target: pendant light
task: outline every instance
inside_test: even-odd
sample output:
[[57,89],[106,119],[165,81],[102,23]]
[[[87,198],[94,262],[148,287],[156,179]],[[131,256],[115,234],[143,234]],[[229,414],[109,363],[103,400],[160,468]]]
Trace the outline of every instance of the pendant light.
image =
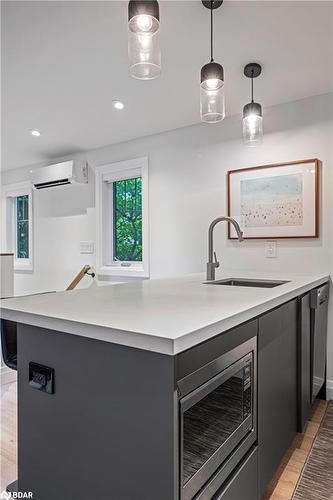
[[211,60],[208,64],[204,65],[201,69],[200,98],[200,109],[201,121],[209,123],[215,123],[224,119],[225,115],[224,88],[224,70],[221,64],[214,61],[213,54],[213,11],[222,5],[223,0],[202,0],[203,5],[210,10],[210,26],[211,30],[210,43]]
[[244,75],[249,78],[251,78],[251,102],[245,105],[243,109],[243,135],[244,143],[250,146],[255,146],[261,143],[263,138],[263,123],[262,108],[259,103],[254,102],[253,95],[253,79],[260,75],[262,69],[260,65],[256,63],[248,63],[244,69]]
[[161,71],[161,54],[159,40],[159,5],[157,0],[130,0],[128,6],[128,43],[129,71],[130,75],[136,79],[147,80],[153,79],[159,76]]

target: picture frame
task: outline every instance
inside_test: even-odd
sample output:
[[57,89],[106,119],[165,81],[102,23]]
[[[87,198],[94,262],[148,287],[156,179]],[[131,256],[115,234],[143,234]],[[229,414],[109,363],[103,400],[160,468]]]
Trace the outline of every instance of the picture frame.
[[[244,234],[244,239],[272,239],[319,238],[319,167],[320,161],[317,158],[257,166],[227,171],[227,201],[228,216],[233,217],[239,224]],[[238,239],[232,225],[228,223],[228,239]]]

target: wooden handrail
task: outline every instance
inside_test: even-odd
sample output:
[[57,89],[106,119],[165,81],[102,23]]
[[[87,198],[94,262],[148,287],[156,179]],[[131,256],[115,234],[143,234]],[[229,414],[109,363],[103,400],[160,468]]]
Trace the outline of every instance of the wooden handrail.
[[86,274],[88,274],[92,276],[93,278],[95,277],[95,273],[91,272],[90,274],[89,272],[91,268],[91,266],[89,265],[85,265],[79,272],[72,281],[66,289],[66,291],[71,290],[72,290],[76,287]]

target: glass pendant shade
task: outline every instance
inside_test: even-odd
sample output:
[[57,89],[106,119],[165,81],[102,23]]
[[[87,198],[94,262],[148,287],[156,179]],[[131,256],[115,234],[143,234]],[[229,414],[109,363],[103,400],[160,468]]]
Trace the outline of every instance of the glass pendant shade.
[[215,62],[211,62],[202,67],[201,72],[200,97],[200,114],[202,122],[213,123],[219,122],[224,119],[225,115],[224,79],[223,67],[219,64]]
[[243,113],[243,135],[244,143],[250,146],[255,146],[262,143],[263,137],[263,123],[262,110],[261,105],[257,103],[252,102],[244,106]]
[[161,55],[159,39],[159,8],[157,0],[130,0],[128,8],[128,46],[129,68],[130,75],[138,79],[148,80],[158,77],[161,71]]

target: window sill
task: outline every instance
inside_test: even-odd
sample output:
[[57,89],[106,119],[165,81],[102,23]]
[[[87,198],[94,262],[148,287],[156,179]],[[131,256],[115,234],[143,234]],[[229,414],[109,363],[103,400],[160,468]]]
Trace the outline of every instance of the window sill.
[[33,266],[31,262],[22,263],[18,263],[15,259],[14,264],[14,273],[19,272],[32,272],[33,270]]
[[149,278],[149,274],[148,270],[143,267],[132,267],[110,266],[102,266],[97,269],[97,274],[102,276],[125,277],[134,277]]

